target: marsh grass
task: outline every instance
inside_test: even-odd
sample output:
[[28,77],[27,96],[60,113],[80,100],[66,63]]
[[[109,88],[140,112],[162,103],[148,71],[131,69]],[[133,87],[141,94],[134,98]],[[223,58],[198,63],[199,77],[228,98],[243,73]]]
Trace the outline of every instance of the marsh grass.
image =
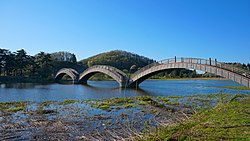
[[135,140],[146,140],[150,141],[163,140],[250,140],[250,119],[249,121],[250,113],[250,97],[249,95],[243,99],[236,100],[239,96],[242,97],[242,95],[235,95],[232,99],[224,103],[218,103],[215,107],[201,111],[196,113],[190,118],[186,120],[179,123],[168,126],[160,126],[156,128],[152,129],[148,132],[139,137],[135,138]]
[[26,105],[28,102],[26,101],[22,102],[0,102],[0,111],[4,113],[11,113],[20,111],[24,110]]

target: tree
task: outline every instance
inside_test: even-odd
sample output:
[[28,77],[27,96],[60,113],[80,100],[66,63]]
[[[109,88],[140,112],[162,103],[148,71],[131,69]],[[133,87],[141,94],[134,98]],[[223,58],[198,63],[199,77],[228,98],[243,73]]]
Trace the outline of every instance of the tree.
[[43,79],[51,79],[52,73],[53,73],[52,69],[53,65],[52,67],[52,62],[51,55],[49,54],[43,53],[45,52],[42,52],[38,53],[35,57],[35,61],[37,69],[36,72],[38,72],[39,77]]
[[17,50],[17,52],[15,52],[16,57],[15,55],[15,57],[17,70],[19,70],[18,74],[19,73],[22,77],[23,76],[23,72],[24,68],[28,65],[28,59],[29,57],[24,50],[25,49],[20,49],[22,50]]
[[16,62],[15,61],[15,55],[13,54],[8,50],[4,49],[0,49],[0,76],[3,71],[4,75],[8,75],[12,72],[13,72]]
[[71,62],[76,63],[77,63],[77,60],[75,54],[73,54],[71,60]]
[[0,49],[0,76],[3,70],[4,72],[4,68],[6,64],[6,57],[7,55],[6,54],[8,50],[4,49]]
[[15,54],[14,54],[10,52],[9,53],[9,54],[6,59],[5,71],[5,75],[9,76],[12,75],[10,76],[15,76],[16,74],[16,69],[17,71],[16,65],[17,67],[17,62],[15,60],[16,57]]

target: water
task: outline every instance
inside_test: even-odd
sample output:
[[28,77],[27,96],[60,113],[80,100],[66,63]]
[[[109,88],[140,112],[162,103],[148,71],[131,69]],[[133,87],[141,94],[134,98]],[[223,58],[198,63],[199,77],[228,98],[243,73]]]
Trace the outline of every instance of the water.
[[238,86],[239,84],[229,80],[171,80],[167,81],[163,80],[147,80],[140,85],[140,89],[122,89],[118,88],[117,82],[113,81],[88,81],[89,85],[50,84],[43,85],[41,84],[28,83],[6,84],[0,84],[0,102],[19,101],[34,101],[38,102],[45,101],[62,101],[68,99],[82,100],[93,99],[97,99],[117,97],[132,96],[146,95],[159,96],[165,96],[174,95],[183,96],[197,94],[203,94],[226,93],[232,94],[239,93],[246,93],[250,92],[249,90],[237,90],[221,88],[216,88],[219,86]]

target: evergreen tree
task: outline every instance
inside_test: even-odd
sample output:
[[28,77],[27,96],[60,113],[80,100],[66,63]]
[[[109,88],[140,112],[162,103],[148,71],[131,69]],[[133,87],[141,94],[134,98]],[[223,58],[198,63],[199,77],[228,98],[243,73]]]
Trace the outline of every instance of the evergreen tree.
[[22,76],[23,76],[23,73],[24,69],[28,64],[28,59],[29,57],[23,49],[19,50],[15,53],[15,55],[16,67],[19,72],[17,73]]
[[51,76],[53,72],[52,69],[53,65],[52,67],[52,60],[50,54],[47,54],[43,52],[38,53],[35,57],[36,68],[37,70],[35,71],[37,71],[40,78],[45,79],[51,79]]

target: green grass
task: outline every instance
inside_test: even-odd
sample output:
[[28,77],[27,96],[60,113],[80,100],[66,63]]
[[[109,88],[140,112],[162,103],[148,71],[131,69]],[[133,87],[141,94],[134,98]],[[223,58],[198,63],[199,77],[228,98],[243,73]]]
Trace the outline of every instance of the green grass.
[[25,106],[21,105],[17,107],[12,107],[6,110],[6,112],[14,112],[21,111],[25,108],[23,107]]
[[147,105],[148,103],[149,102],[143,101],[139,101],[139,105]]
[[181,103],[177,102],[173,102],[175,101],[169,102],[171,101],[165,101],[164,104],[169,105],[179,105]]
[[77,100],[65,100],[61,102],[60,101],[59,105],[66,105],[71,104],[77,102]]
[[103,102],[105,103],[102,103],[98,105],[97,104],[97,108],[104,109],[102,110],[109,109],[110,108],[110,104]]
[[150,130],[150,132],[144,133],[142,138],[137,138],[137,140],[146,140],[150,141],[163,140],[250,140],[250,100],[250,96],[248,96],[241,100],[237,100],[233,99],[229,102],[224,103],[220,103],[214,107],[206,110],[201,111],[195,114],[189,119],[183,122],[179,123],[175,125],[164,127],[160,127]]
[[7,113],[11,113],[24,110],[24,108],[27,102],[0,102],[0,111],[3,112]]
[[124,104],[124,108],[134,108],[136,106],[134,105],[129,103],[125,103],[127,104]]
[[221,86],[217,88],[225,88],[230,89],[243,90],[250,90],[250,88],[249,88],[245,86]]

